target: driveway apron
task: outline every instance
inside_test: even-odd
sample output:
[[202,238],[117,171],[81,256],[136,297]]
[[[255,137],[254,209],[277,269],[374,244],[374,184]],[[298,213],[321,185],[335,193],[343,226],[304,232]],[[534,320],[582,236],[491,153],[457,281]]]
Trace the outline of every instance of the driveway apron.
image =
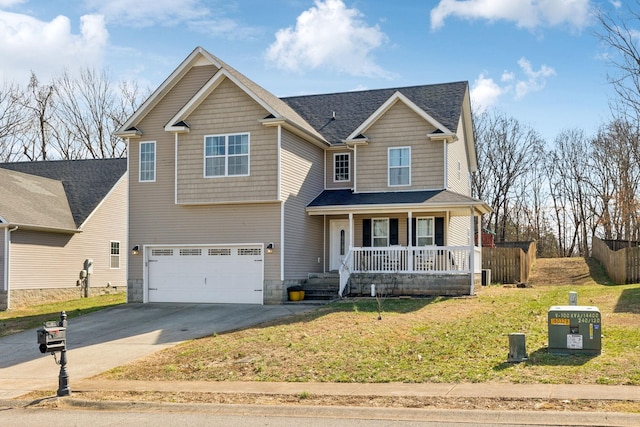
[[[71,390],[73,390],[73,381],[87,378],[187,340],[244,328],[313,310],[318,307],[311,305],[181,304],[126,304],[70,319],[67,328],[67,368]],[[0,338],[0,398],[13,398],[33,390],[44,389],[57,390],[59,368],[51,354],[41,354],[38,348],[36,331],[35,329]],[[58,320],[56,315],[51,320]]]

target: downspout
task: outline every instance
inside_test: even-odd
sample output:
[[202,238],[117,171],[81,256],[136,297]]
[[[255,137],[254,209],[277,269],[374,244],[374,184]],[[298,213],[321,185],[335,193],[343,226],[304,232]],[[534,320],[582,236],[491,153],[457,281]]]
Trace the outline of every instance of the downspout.
[[448,146],[446,140],[443,140],[443,144],[444,144],[443,148],[444,156],[444,183],[443,181],[444,187],[443,187],[446,191],[448,188],[448,168],[449,170],[448,163]]
[[470,207],[470,239],[471,237],[470,246],[470,275],[471,279],[470,288],[470,295],[472,296],[474,295],[475,277],[475,221],[474,208],[472,204]]
[[278,125],[277,130],[277,138],[278,142],[277,151],[277,198],[280,202],[281,207],[280,222],[280,280],[284,282],[284,277],[285,273],[284,268],[284,247],[285,208],[284,202],[282,200],[281,186],[282,160],[282,125]]
[[19,226],[15,226],[15,227],[11,229],[7,228],[7,235],[5,241],[5,273],[4,275],[6,293],[7,309],[11,308],[10,299],[10,263],[11,237],[11,233],[18,230]]

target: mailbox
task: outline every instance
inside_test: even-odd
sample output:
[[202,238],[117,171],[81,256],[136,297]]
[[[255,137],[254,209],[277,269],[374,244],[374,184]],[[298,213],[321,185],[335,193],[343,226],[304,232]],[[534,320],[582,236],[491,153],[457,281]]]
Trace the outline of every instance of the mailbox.
[[43,328],[37,329],[37,336],[40,353],[52,352],[51,353],[58,351],[66,350],[66,327],[58,326],[58,322],[46,322]]
[[554,354],[586,354],[597,355],[601,354],[601,315],[598,307],[586,306],[552,306],[548,312],[548,352]]

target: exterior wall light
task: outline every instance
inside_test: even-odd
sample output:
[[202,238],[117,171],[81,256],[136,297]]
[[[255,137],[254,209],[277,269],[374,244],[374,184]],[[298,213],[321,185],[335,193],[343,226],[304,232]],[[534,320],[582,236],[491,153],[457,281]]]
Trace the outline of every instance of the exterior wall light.
[[139,245],[134,245],[131,251],[132,256],[133,255],[139,255],[140,251],[140,249]]
[[274,249],[275,246],[273,242],[269,242],[266,247],[266,253],[271,254],[273,253]]

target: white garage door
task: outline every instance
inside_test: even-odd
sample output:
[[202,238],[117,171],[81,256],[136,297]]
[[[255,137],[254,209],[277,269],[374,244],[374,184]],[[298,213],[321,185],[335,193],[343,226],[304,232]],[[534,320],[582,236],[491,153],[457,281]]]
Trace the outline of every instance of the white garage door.
[[148,302],[232,303],[263,304],[263,258],[261,245],[231,245],[227,246],[152,247],[146,251],[148,263]]

